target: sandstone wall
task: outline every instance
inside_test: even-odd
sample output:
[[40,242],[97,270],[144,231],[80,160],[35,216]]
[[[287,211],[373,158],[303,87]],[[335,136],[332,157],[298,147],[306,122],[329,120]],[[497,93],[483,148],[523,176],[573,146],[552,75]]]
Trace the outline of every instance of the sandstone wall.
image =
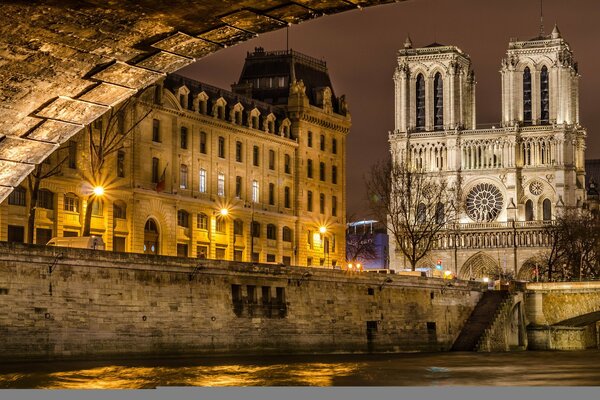
[[359,274],[340,271],[202,260],[198,267],[191,259],[21,245],[0,243],[0,352],[5,360],[63,358],[92,358],[122,356],[160,356],[206,354],[240,354],[393,351],[435,351],[448,350],[482,294],[476,283],[387,275]]

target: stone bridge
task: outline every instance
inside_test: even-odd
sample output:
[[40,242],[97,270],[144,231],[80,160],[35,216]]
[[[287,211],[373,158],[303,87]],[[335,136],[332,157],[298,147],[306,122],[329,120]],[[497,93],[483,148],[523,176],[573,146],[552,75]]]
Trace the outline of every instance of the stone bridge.
[[119,103],[161,80],[167,75],[211,53],[262,34],[310,19],[354,9],[400,1],[396,0],[242,0],[238,1],[206,0],[130,0],[116,1],[94,0],[11,0],[0,3],[0,135],[0,203],[40,163],[76,133]]
[[529,349],[581,349],[593,347],[597,347],[600,342],[598,338],[600,315],[600,282],[558,282],[556,283],[527,283],[525,289],[526,316],[529,323],[528,328]]

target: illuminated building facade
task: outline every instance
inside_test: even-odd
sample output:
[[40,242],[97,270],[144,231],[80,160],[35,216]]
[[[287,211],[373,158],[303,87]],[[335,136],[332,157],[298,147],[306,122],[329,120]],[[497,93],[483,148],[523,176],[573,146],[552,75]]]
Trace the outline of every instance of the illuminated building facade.
[[[179,75],[170,75],[159,85],[146,90],[113,121],[106,115],[75,136],[50,158],[46,168],[60,164],[60,173],[41,181],[32,243],[45,244],[53,236],[81,236],[87,199],[93,185],[84,178],[88,169],[89,129],[97,134],[111,126],[126,137],[123,148],[106,157],[106,173],[101,182],[107,189],[101,200],[93,203],[91,234],[102,235],[108,250],[229,260],[324,266],[341,265],[345,260],[345,165],[346,139],[350,126],[350,117],[344,97],[334,95],[325,62],[293,51],[271,52],[258,49],[248,56],[238,83],[229,92]],[[2,241],[27,241],[31,192],[25,180],[0,207]]]

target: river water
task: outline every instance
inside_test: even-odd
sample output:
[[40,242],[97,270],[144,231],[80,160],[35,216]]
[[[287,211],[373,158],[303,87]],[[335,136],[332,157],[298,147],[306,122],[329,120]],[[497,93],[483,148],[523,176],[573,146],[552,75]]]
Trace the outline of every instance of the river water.
[[600,386],[600,350],[581,352],[547,352],[479,353],[420,353],[384,355],[338,355],[243,357],[230,358],[216,357],[157,360],[31,363],[0,365],[0,388],[108,389],[130,389],[153,388],[160,386],[406,386],[484,385],[505,386]]

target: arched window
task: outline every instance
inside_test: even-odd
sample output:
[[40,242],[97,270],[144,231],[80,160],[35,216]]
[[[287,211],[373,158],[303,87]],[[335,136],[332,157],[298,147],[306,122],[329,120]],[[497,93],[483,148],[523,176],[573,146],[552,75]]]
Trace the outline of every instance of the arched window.
[[416,130],[423,130],[425,127],[425,83],[423,75],[419,74],[416,80]]
[[251,231],[252,237],[260,237],[261,226],[259,222],[255,221],[252,221],[251,226]]
[[188,169],[187,165],[181,163],[180,168],[180,189],[187,189],[188,185]]
[[438,203],[436,206],[436,215],[435,213],[436,223],[439,224],[443,224],[445,220],[445,213],[444,206],[442,203]]
[[277,227],[273,224],[268,224],[267,227],[267,239],[274,240],[278,239],[277,238]]
[[113,218],[120,219],[126,219],[126,204],[122,201],[118,200],[113,203]]
[[543,66],[541,70],[540,77],[540,111],[540,124],[549,124],[549,76],[547,67]]
[[215,231],[219,233],[226,233],[226,221],[225,217],[219,216],[216,218],[215,225]]
[[545,221],[549,221],[552,219],[551,202],[549,199],[545,199],[543,202],[543,220]]
[[151,254],[158,254],[159,250],[159,233],[158,228],[156,222],[152,219],[148,219],[145,225],[144,232],[144,253]]
[[416,215],[418,224],[419,223],[425,223],[426,217],[426,207],[424,203],[420,203],[417,208],[417,215]]
[[292,231],[289,227],[285,226],[283,227],[282,236],[282,240],[285,242],[292,242]]
[[525,217],[526,221],[533,221],[534,217],[533,208],[533,204],[532,200],[527,200],[525,204]]
[[439,72],[435,74],[434,83],[434,129],[439,130],[443,129],[443,82],[441,74]]
[[532,124],[532,94],[531,90],[532,88],[531,81],[531,77],[530,68],[526,67],[523,74],[523,124]]

